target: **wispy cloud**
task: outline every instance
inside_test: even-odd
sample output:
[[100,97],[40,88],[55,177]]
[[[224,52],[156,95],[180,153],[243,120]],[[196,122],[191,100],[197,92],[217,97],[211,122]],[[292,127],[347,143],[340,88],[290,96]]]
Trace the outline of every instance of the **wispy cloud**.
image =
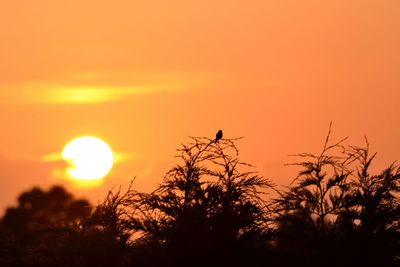
[[0,92],[0,97],[3,101],[36,104],[92,104],[117,101],[133,95],[166,92],[173,92],[202,87],[210,80],[203,75],[183,73],[162,73],[132,74],[124,72],[112,73],[100,73],[79,73],[63,77],[55,81],[35,81],[18,84],[8,85],[2,85],[3,89]]
[[107,87],[91,86],[75,86],[65,87],[55,86],[51,88],[41,89],[37,90],[39,91],[35,102],[46,103],[52,103],[56,104],[63,103],[69,104],[70,103],[80,104],[85,103],[98,103],[114,101],[122,99],[127,96],[137,94],[141,94],[154,92],[158,91],[157,89],[148,87],[123,87],[111,86]]

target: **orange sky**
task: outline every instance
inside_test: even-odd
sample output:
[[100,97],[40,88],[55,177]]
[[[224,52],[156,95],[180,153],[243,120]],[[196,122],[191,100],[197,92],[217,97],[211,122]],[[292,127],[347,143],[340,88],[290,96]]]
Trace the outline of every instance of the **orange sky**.
[[[218,128],[223,128],[226,137],[245,137],[238,145],[242,152],[241,159],[257,166],[260,174],[272,178],[277,184],[287,184],[297,170],[282,165],[293,160],[287,154],[299,152],[316,152],[320,150],[331,119],[335,138],[350,136],[349,144],[362,144],[363,136],[367,135],[374,151],[379,151],[378,168],[400,158],[400,74],[400,0],[274,1],[121,1],[78,0],[60,1],[43,0],[27,1],[3,1],[0,10],[0,121],[2,125],[0,135],[0,209],[13,203],[19,193],[36,185],[46,188],[55,183],[63,184],[79,196],[86,196],[95,202],[114,186],[125,185],[136,175],[136,187],[146,190],[153,188],[174,161],[175,148],[187,141],[189,135],[213,137]],[[115,167],[100,188],[81,188],[54,176],[54,171],[64,167],[60,162],[47,162],[42,159],[49,154],[60,153],[64,145],[74,137],[88,134],[99,136],[108,142],[116,152],[125,156]]]

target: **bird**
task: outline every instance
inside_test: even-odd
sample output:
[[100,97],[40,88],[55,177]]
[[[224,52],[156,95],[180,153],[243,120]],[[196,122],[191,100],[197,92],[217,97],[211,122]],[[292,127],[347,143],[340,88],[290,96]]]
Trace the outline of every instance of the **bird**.
[[223,134],[222,130],[219,130],[216,135],[215,140],[215,142],[219,141],[221,138],[222,140]]

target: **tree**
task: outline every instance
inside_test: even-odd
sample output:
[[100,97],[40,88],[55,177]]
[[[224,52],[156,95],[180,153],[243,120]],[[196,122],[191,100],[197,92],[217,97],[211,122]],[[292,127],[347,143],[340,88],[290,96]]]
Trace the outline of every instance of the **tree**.
[[[149,193],[133,190],[133,182],[123,194],[120,190],[110,192],[92,212],[86,200],[77,200],[61,187],[54,187],[47,191],[35,188],[18,196],[18,207],[9,208],[0,223],[0,265],[11,266],[202,266],[290,266],[298,265],[313,266],[398,266],[400,251],[400,184],[400,167],[395,162],[378,174],[371,174],[370,167],[376,155],[370,154],[368,141],[365,147],[344,146],[345,138],[332,144],[330,140],[331,126],[322,150],[319,154],[305,153],[297,154],[300,158],[299,162],[292,164],[301,168],[299,174],[286,190],[276,190],[269,180],[259,176],[252,166],[239,160],[239,153],[235,144],[238,139],[223,139],[222,134],[217,135],[215,139],[192,137],[191,142],[177,150],[177,164],[168,171],[154,191]],[[268,190],[274,190],[279,196],[274,200],[267,199]]]
[[18,198],[18,206],[7,209],[5,214],[1,221],[1,230],[3,238],[0,240],[1,246],[6,249],[7,255],[0,258],[5,261],[7,266],[49,266],[54,265],[56,261],[58,266],[62,266],[62,260],[68,239],[78,228],[79,222],[88,217],[90,213],[91,209],[89,202],[83,199],[76,199],[61,186],[53,186],[50,190],[44,191],[38,187],[23,193]]
[[46,228],[56,226],[60,226],[78,222],[81,219],[89,215],[91,209],[88,201],[81,199],[76,199],[61,186],[54,186],[48,191],[43,191],[38,188],[33,188],[32,190],[22,193],[18,199],[18,206],[13,208],[8,208],[2,220],[5,228],[13,234],[17,240],[24,242],[29,242],[35,234]]
[[303,153],[295,155],[305,159],[304,161],[292,164],[303,168],[293,182],[288,191],[284,191],[276,201],[275,206],[278,221],[287,220],[293,220],[293,223],[299,222],[299,219],[311,229],[315,230],[321,238],[325,235],[326,229],[341,211],[343,209],[344,199],[349,187],[347,180],[351,172],[346,165],[343,143],[346,139],[345,138],[333,144],[329,144],[331,131],[331,126],[330,128],[322,150],[320,154]]
[[66,256],[63,261],[65,266],[119,266],[127,266],[128,262],[129,243],[130,233],[123,221],[124,211],[124,202],[130,189],[129,188],[126,194],[122,194],[120,189],[116,192],[110,191],[105,198],[103,202],[98,205],[88,217],[86,217],[77,225],[68,232],[63,249]]
[[400,255],[400,186],[400,167],[394,162],[386,168],[380,173],[375,175],[370,173],[370,168],[376,156],[376,152],[371,155],[368,140],[365,139],[365,147],[349,146],[346,152],[348,164],[355,164],[353,173],[349,183],[348,191],[345,197],[346,206],[339,215],[337,222],[338,226],[342,232],[350,234],[350,243],[354,244],[353,251],[358,253],[366,263],[376,265],[395,266],[394,259]]
[[200,138],[192,137],[193,142],[178,149],[178,157],[181,161],[167,173],[162,182],[153,193],[144,193],[133,191],[128,195],[129,221],[131,229],[142,235],[138,242],[142,244],[157,244],[175,258],[181,259],[183,265],[190,258],[197,258],[198,265],[206,255],[215,259],[225,260],[229,259],[234,260],[238,254],[234,254],[247,240],[256,238],[268,228],[267,211],[267,202],[263,196],[268,188],[272,188],[270,181],[257,175],[248,164],[241,162],[238,157],[238,151],[233,140],[227,139],[214,140],[207,138]]
[[[298,263],[311,266],[325,264],[348,266],[372,264],[377,265],[394,266],[394,258],[400,253],[399,240],[400,203],[399,198],[399,184],[400,168],[394,163],[377,175],[369,174],[369,168],[376,154],[370,156],[368,141],[365,147],[347,146],[343,145],[344,139],[331,145],[329,142],[331,131],[330,127],[322,152],[318,154],[303,153],[296,155],[305,160],[292,164],[303,168],[287,191],[279,192],[280,196],[275,201],[278,246],[283,255],[281,263],[291,265]],[[325,259],[330,259],[328,264]]]
[[366,143],[365,147],[361,147],[351,146],[347,152],[349,161],[356,162],[356,171],[351,182],[351,186],[347,195],[347,200],[352,211],[348,215],[352,216],[354,226],[367,235],[379,234],[388,231],[400,231],[400,203],[399,199],[400,189],[400,167],[395,163],[393,163],[382,171],[380,174],[372,175],[369,170],[372,163],[377,153],[370,155],[369,143],[366,138]]

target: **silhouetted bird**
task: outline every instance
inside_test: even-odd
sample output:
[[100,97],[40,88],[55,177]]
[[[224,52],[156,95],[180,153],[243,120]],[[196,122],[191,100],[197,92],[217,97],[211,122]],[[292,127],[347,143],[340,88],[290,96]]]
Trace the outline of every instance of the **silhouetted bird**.
[[223,134],[222,130],[219,130],[216,135],[215,142],[219,141],[221,138],[222,140]]

